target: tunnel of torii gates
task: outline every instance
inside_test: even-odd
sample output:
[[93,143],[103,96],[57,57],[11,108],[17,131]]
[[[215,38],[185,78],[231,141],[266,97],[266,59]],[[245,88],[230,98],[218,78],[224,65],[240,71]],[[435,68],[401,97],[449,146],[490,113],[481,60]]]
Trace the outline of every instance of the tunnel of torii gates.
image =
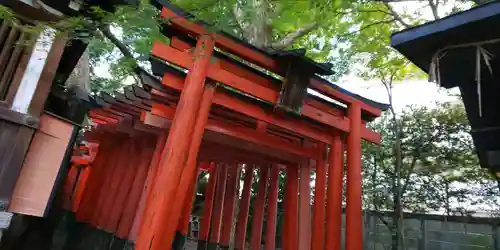
[[[210,33],[201,24],[190,22],[168,8],[163,8],[162,17],[171,21],[163,27],[163,33],[171,39],[169,45],[158,42],[154,43],[151,62],[155,76],[139,70],[142,86],[130,86],[113,96],[104,94],[94,99],[97,105],[88,114],[95,126],[85,133],[85,140],[98,146],[97,155],[79,175],[70,206],[79,221],[112,233],[118,237],[135,242],[135,250],[164,250],[176,247],[187,232],[198,176],[201,171],[209,171],[209,176],[199,234],[198,249],[227,249],[230,244],[234,221],[234,249],[246,249],[245,245],[248,241],[251,249],[260,249],[263,241],[266,249],[276,249],[277,208],[280,171],[286,173],[282,246],[284,250],[325,249],[341,249],[343,178],[345,154],[346,190],[345,250],[362,250],[363,244],[361,169],[361,140],[380,143],[380,135],[366,127],[366,123],[381,115],[382,107],[374,102],[349,93],[316,76],[330,71],[307,58],[299,50],[271,55],[226,35]],[[251,218],[249,222],[252,173],[259,168],[258,187]],[[338,102],[327,101],[307,93],[308,87]],[[316,173],[314,200],[311,210],[311,171]],[[283,80],[262,73],[257,66],[281,76]],[[247,223],[252,225],[247,239]],[[240,178],[244,179],[240,188]]]

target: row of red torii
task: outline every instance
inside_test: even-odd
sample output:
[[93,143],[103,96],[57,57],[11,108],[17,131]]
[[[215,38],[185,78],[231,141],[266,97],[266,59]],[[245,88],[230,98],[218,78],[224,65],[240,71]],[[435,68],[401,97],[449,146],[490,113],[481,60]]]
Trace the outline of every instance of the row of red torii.
[[[142,86],[130,86],[113,96],[104,94],[94,98],[99,107],[90,110],[89,115],[95,126],[85,134],[85,140],[99,145],[96,157],[79,176],[76,189],[71,191],[72,203],[70,207],[76,214],[77,220],[112,233],[118,237],[135,242],[135,250],[155,250],[176,248],[181,238],[186,235],[198,177],[201,170],[209,172],[200,227],[198,249],[227,249],[233,241],[236,249],[244,249],[247,241],[251,249],[260,249],[262,242],[268,250],[276,248],[276,237],[278,202],[284,203],[284,216],[281,247],[286,250],[311,249],[341,249],[343,178],[346,169],[346,199],[345,250],[361,250],[363,246],[361,188],[361,140],[380,143],[380,136],[366,127],[366,123],[381,114],[381,108],[370,101],[349,94],[314,75],[307,67],[314,64],[302,55],[288,54],[281,57],[270,55],[224,34],[217,34],[207,31],[203,25],[189,21],[170,8],[162,8],[162,17],[171,21],[162,28],[171,41],[168,45],[156,41],[152,50],[153,74],[161,76],[161,80],[139,69]],[[252,181],[258,182],[251,220],[249,220]],[[341,103],[336,104],[308,94],[307,87]],[[283,200],[278,199],[280,174],[286,176]],[[316,174],[313,207],[311,212],[311,170]],[[278,78],[258,72],[259,67],[282,77]],[[305,79],[307,83],[294,83],[293,79]],[[259,175],[257,179],[252,177],[257,168]],[[251,232],[247,233],[247,223],[251,223]]]

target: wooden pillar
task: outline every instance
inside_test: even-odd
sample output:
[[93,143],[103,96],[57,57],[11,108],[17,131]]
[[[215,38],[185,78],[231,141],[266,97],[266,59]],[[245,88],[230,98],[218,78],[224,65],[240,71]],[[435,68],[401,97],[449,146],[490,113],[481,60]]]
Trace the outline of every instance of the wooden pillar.
[[[122,160],[120,157],[122,153],[126,146],[122,139],[115,136],[110,136],[110,140],[118,142],[121,147],[115,144],[110,147],[105,160],[102,165],[94,167],[94,173],[100,168],[99,174],[100,178],[95,191],[91,194],[86,192],[84,196],[90,195],[91,199],[91,204],[92,210],[88,220],[81,221],[97,227],[98,227],[99,220],[101,211],[104,205],[108,198],[105,187],[109,189],[113,172],[115,168]],[[116,156],[111,158],[111,155]]]
[[133,181],[130,194],[129,194],[126,202],[126,206],[124,207],[117,233],[117,236],[121,238],[128,238],[131,230],[142,193],[145,180],[147,176],[148,168],[150,164],[153,153],[153,149],[149,140],[154,139],[150,137],[146,137],[142,139],[140,146],[141,151],[139,165]]
[[310,249],[311,229],[311,219],[310,196],[310,170],[309,159],[300,167],[299,194],[299,234],[298,238],[299,242],[298,244],[300,250],[306,250]]
[[104,178],[103,171],[104,171],[106,162],[109,160],[109,154],[113,152],[113,149],[111,145],[111,141],[103,141],[99,143],[99,151],[93,163],[89,167],[92,169],[89,175],[84,192],[83,192],[81,201],[79,206],[76,212],[76,220],[82,222],[89,222],[92,218],[93,213],[93,209],[95,206],[95,202],[94,194],[98,193],[100,187],[101,179]]
[[217,175],[216,193],[214,202],[213,207],[213,214],[211,224],[210,232],[210,236],[207,248],[209,250],[214,250],[218,249],[218,246],[220,238],[222,217],[223,215],[223,206],[224,202],[226,185],[227,181],[227,167],[221,164],[217,166]]
[[343,142],[340,134],[336,134],[333,139],[332,145],[329,154],[328,182],[327,201],[326,229],[325,250],[340,250],[341,248],[342,213],[343,179],[344,157]]
[[107,177],[106,181],[102,183],[101,192],[101,199],[105,199],[100,207],[99,210],[96,210],[97,214],[97,222],[96,226],[101,229],[106,228],[107,222],[110,216],[115,199],[119,190],[119,185],[125,174],[124,168],[128,161],[131,154],[131,150],[133,146],[129,139],[124,139],[121,144],[117,144],[122,146],[119,154],[112,157],[117,158],[114,165],[112,172],[107,172]]
[[131,199],[131,195],[132,191],[131,189],[134,177],[140,163],[140,154],[141,150],[138,146],[137,138],[130,138],[130,147],[128,153],[128,162],[120,166],[123,170],[123,174],[116,193],[109,217],[107,220],[105,227],[108,232],[116,233],[120,222],[123,218],[122,213],[125,207],[127,200]]
[[278,200],[278,196],[279,180],[280,168],[276,165],[272,165],[269,181],[270,183],[269,188],[268,203],[267,212],[266,229],[265,246],[265,250],[276,250],[276,228],[277,218]]
[[258,191],[255,201],[253,214],[252,221],[251,247],[252,250],[260,250],[261,248],[262,230],[263,224],[265,203],[267,191],[268,177],[269,173],[269,169],[268,165],[263,167],[260,167],[260,171]]
[[215,86],[207,83],[205,87],[196,119],[196,124],[192,135],[191,135],[191,142],[188,153],[188,157],[186,162],[186,166],[182,169],[182,174],[174,201],[170,206],[171,206],[168,222],[165,231],[165,235],[161,240],[161,246],[170,246],[172,245],[179,220],[182,214],[182,209],[187,195],[193,195],[189,191],[189,187],[193,185],[196,180],[196,175],[198,171],[197,166],[197,159],[199,148],[201,144],[204,131],[208,118],[212,101],[215,91]]
[[314,198],[313,219],[313,223],[311,235],[312,235],[311,246],[311,250],[324,250],[325,226],[325,207],[326,185],[326,170],[325,161],[326,149],[325,144],[321,143],[318,148],[318,152],[319,154],[316,160],[316,170],[315,193]]
[[253,177],[253,173],[254,169],[253,165],[246,165],[245,172],[244,186],[242,191],[239,209],[239,213],[236,227],[235,240],[235,250],[244,250],[245,246],[247,227],[249,211],[251,190]]
[[346,250],[362,250],[363,242],[363,237],[362,230],[363,226],[362,217],[362,203],[361,156],[361,110],[358,102],[353,102],[348,109],[348,116],[350,120],[351,129],[347,139],[347,176],[346,199]]
[[298,170],[297,166],[287,166],[287,180],[285,194],[285,215],[283,227],[284,236],[283,239],[283,250],[298,250]]
[[184,249],[185,241],[186,243],[189,228],[189,224],[192,210],[193,203],[196,196],[197,179],[199,171],[197,167],[195,175],[195,179],[190,184],[183,203],[181,216],[178,223],[176,232],[174,240],[172,244],[172,249],[176,250],[177,249],[181,250]]
[[200,224],[200,228],[198,244],[198,250],[206,250],[209,236],[211,220],[212,216],[213,206],[215,196],[217,176],[217,171],[213,162],[209,172],[209,179],[206,187],[205,194],[205,198],[203,210],[203,214],[201,218]]
[[230,242],[233,223],[234,215],[234,211],[237,194],[237,190],[239,182],[240,176],[240,169],[238,165],[233,165],[228,171],[228,177],[225,196],[224,201],[224,205],[223,212],[224,210],[223,218],[222,231],[220,241],[220,248],[225,250],[229,249]]
[[141,196],[137,210],[135,216],[132,227],[129,234],[129,240],[135,241],[140,228],[144,220],[143,221],[146,205],[151,197],[152,189],[157,173],[159,162],[160,157],[165,144],[166,138],[168,137],[164,134],[158,136],[152,157],[149,164],[147,175],[143,188]]
[[210,35],[202,35],[198,41],[193,56],[192,67],[185,80],[185,86],[181,94],[176,110],[175,116],[171,125],[164,152],[161,158],[157,179],[154,186],[152,200],[147,206],[145,217],[145,222],[142,226],[139,236],[136,242],[136,250],[158,250],[169,249],[168,240],[173,236],[166,234],[172,220],[169,221],[172,211],[172,206],[175,202],[177,191],[182,175],[182,171],[186,165],[189,149],[191,143],[201,98],[203,94],[204,85],[209,67],[214,46],[214,41]]

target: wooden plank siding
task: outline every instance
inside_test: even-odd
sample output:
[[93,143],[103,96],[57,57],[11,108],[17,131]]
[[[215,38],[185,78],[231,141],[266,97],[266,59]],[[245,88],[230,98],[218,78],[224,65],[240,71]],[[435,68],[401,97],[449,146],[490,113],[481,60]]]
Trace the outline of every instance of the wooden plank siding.
[[0,210],[7,209],[8,205],[9,204],[16,181],[21,169],[25,156],[35,130],[30,127],[24,126],[1,119],[0,120],[0,142],[9,142],[7,143],[0,143]]

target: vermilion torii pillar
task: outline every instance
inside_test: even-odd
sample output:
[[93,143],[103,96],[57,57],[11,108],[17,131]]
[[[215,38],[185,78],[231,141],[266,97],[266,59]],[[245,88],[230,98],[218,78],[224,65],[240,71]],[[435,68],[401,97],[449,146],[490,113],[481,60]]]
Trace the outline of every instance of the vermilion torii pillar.
[[241,196],[239,208],[239,213],[236,227],[235,240],[235,250],[245,250],[245,245],[247,229],[248,218],[250,205],[250,197],[253,177],[253,173],[254,169],[253,165],[246,165],[245,170],[245,175],[242,193]]
[[212,214],[210,232],[209,241],[207,246],[207,250],[217,250],[220,239],[222,223],[222,218],[224,211],[223,212],[224,206],[224,201],[226,189],[227,179],[227,167],[222,164],[217,164],[217,173],[216,192],[214,197],[213,210]]
[[174,235],[167,235],[169,228],[173,222],[169,220],[172,210],[171,204],[174,204],[183,169],[186,165],[188,157],[189,147],[190,147],[200,104],[199,100],[202,98],[204,86],[214,47],[214,43],[213,38],[209,35],[202,35],[198,40],[193,56],[192,67],[185,80],[185,85],[180,97],[168,136],[164,152],[161,158],[157,179],[155,182],[151,202],[147,206],[143,225],[136,243],[136,250],[160,250],[169,249],[171,246],[168,241]]
[[209,178],[208,183],[206,187],[205,194],[205,198],[203,210],[203,214],[201,218],[198,245],[198,250],[206,250],[209,239],[210,227],[213,210],[213,207],[216,190],[216,184],[218,175],[217,174],[217,170],[213,162],[209,171]]
[[198,151],[201,144],[205,126],[207,122],[208,116],[215,91],[214,87],[210,84],[206,84],[202,97],[200,106],[196,120],[194,131],[191,137],[191,144],[189,148],[188,156],[185,167],[184,167],[175,198],[175,202],[169,205],[173,208],[171,208],[170,219],[168,220],[170,223],[167,228],[165,238],[165,245],[172,245],[174,235],[182,213],[182,209],[185,208],[190,207],[190,204],[185,204],[186,196],[190,195],[190,199],[194,192],[189,190],[194,185],[198,171],[197,166],[197,161]]
[[262,231],[264,215],[265,203],[267,192],[267,188],[269,173],[269,167],[267,166],[260,167],[260,171],[258,191],[256,198],[255,197],[254,211],[252,219],[252,225],[251,242],[250,240],[252,250],[260,250],[261,248]]
[[224,201],[223,215],[222,220],[222,230],[219,244],[221,249],[227,250],[230,246],[231,234],[233,225],[235,208],[235,204],[238,191],[237,190],[240,177],[240,169],[238,165],[231,165],[228,171],[228,176]]
[[277,211],[278,207],[278,199],[279,179],[280,171],[279,166],[273,165],[270,171],[269,186],[268,204],[267,211],[266,230],[265,243],[265,250],[275,250],[276,248],[275,240],[276,236]]
[[287,166],[287,178],[285,194],[285,220],[283,226],[283,250],[298,250],[298,217],[299,212],[298,199],[298,191],[299,181],[298,166]]
[[298,246],[298,250],[306,250],[310,249],[311,231],[311,220],[310,197],[310,191],[311,193],[310,184],[310,172],[311,170],[309,160],[307,160],[300,166],[300,170],[299,175],[300,176],[299,183],[299,209]]
[[329,154],[328,180],[327,195],[326,231],[325,246],[325,250],[340,250],[341,248],[342,213],[343,180],[344,157],[343,142],[340,134],[338,133],[334,135]]
[[347,193],[346,202],[346,250],[361,250],[363,246],[363,233],[362,212],[362,186],[361,163],[361,110],[358,102],[353,102],[349,108],[348,106],[348,117],[350,118],[351,130],[347,138],[347,185],[346,189]]
[[325,207],[326,185],[326,169],[325,162],[326,148],[324,144],[320,144],[318,148],[318,156],[316,160],[316,172],[315,193],[314,197],[313,220],[312,231],[311,250],[324,250],[325,226]]

